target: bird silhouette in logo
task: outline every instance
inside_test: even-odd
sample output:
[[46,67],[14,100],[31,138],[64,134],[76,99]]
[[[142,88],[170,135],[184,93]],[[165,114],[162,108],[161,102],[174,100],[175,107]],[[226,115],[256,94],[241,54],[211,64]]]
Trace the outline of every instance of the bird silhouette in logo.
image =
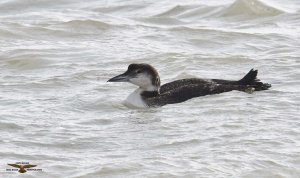
[[29,168],[37,166],[38,165],[32,165],[28,164],[24,165],[14,164],[7,164],[16,168],[19,168],[19,171],[17,172],[23,173],[27,172],[26,169],[27,168]]

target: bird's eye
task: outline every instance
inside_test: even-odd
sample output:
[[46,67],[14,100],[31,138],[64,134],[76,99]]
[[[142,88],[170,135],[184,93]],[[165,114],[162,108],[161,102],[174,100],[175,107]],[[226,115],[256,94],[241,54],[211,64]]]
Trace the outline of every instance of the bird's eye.
[[141,73],[141,70],[137,70],[136,73]]

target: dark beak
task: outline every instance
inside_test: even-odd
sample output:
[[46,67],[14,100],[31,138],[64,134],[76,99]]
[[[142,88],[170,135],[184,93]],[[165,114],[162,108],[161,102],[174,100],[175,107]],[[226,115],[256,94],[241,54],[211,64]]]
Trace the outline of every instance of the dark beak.
[[108,82],[128,82],[129,80],[129,76],[125,73],[120,75],[119,75],[112,78],[107,81]]

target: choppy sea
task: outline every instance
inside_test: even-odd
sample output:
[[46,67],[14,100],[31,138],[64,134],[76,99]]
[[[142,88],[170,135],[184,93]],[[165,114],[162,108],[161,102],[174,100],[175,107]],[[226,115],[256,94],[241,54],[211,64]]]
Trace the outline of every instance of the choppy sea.
[[[22,177],[47,178],[144,177],[229,178],[296,178],[300,177],[300,20],[300,0],[198,0],[163,0],[159,1],[151,0],[88,0],[84,1],[78,0],[1,0],[0,5],[0,178]],[[231,79],[239,79],[252,68],[258,69],[258,76],[262,81],[273,84],[270,90],[249,94],[237,91],[191,99],[183,103],[148,109],[130,109],[121,103],[136,87],[125,83],[106,83],[108,79],[125,71],[130,63],[148,63],[154,66],[160,74],[162,84],[181,78],[193,77]],[[6,164],[14,164],[19,162],[28,162],[37,166],[21,175]]]

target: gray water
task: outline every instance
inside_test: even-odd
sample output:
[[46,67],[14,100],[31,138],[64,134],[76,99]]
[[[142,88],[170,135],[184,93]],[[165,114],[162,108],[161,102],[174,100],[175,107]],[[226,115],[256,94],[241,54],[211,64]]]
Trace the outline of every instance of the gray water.
[[[20,177],[18,172],[5,170],[11,168],[6,164],[24,161],[39,166],[35,168],[43,171],[29,171],[21,177],[50,178],[139,177],[189,177],[213,178],[217,177],[252,178],[260,177],[277,178],[300,178],[300,118],[299,114],[300,98],[300,2],[296,0],[222,0],[185,1],[160,0],[135,1],[65,0],[58,1],[46,0],[1,0],[0,5],[0,167],[0,178]],[[130,63],[149,63],[157,68],[160,74],[162,83],[189,77],[239,79],[253,67],[259,70],[258,76],[262,81],[273,84],[271,90],[249,94],[237,91],[192,99],[183,103],[148,109],[129,109],[121,103],[136,87],[126,83],[106,83],[108,79],[125,71]]]

